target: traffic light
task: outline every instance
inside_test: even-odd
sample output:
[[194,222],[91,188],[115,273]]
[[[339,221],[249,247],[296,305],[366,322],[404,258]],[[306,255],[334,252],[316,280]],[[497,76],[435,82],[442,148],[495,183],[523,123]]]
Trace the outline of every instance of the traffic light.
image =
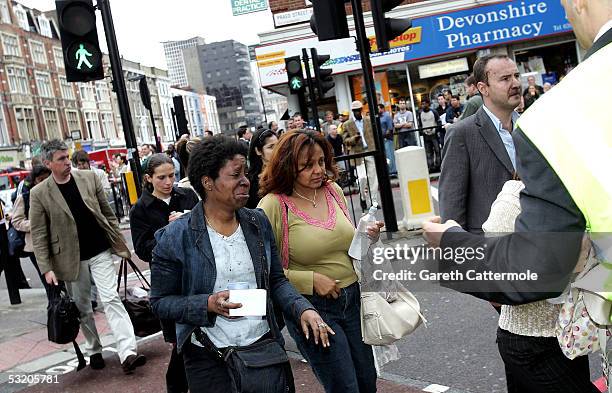
[[349,32],[348,23],[346,17],[345,0],[312,0],[313,10],[313,15],[311,18],[310,23],[312,30],[318,37],[319,41],[333,40],[349,37]]
[[67,82],[85,82],[104,78],[102,62],[102,53],[99,46],[96,24],[96,15],[92,0],[56,0],[56,8],[63,51]]
[[389,42],[402,34],[413,25],[410,19],[385,18],[385,13],[388,12],[401,4],[404,0],[370,0],[371,4],[372,16],[375,30],[378,52],[385,52],[390,50]]
[[319,93],[319,98],[324,98],[325,94],[335,86],[335,84],[331,75],[333,71],[330,69],[322,69],[321,67],[330,59],[330,55],[318,55],[316,48],[311,48],[311,54],[315,77],[317,89]]
[[288,84],[290,93],[300,93],[304,91],[305,86],[305,82],[303,74],[301,60],[300,56],[293,56],[291,57],[285,58],[286,69],[288,78]]

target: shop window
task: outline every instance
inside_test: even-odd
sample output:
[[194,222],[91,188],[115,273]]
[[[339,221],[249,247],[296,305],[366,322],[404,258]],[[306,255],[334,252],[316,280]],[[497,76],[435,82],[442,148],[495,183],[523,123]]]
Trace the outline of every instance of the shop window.
[[568,42],[537,48],[514,51],[516,62],[522,77],[523,90],[527,88],[527,78],[530,76],[535,76],[537,86],[542,86],[547,82],[554,86],[557,83],[575,67],[578,63],[575,40]]

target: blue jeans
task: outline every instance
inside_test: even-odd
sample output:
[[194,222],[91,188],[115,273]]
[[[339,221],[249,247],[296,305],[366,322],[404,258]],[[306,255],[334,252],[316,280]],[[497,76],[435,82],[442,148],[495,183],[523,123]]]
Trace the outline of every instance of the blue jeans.
[[377,377],[374,362],[372,347],[363,343],[361,331],[360,312],[360,290],[357,282],[347,287],[342,289],[339,299],[329,299],[317,295],[311,296],[305,296],[313,305],[327,324],[333,329],[336,334],[330,337],[330,347],[324,349],[320,344],[315,346],[312,334],[307,341],[301,329],[292,318],[286,318],[287,327],[290,334],[296,343],[301,353],[311,366],[315,374],[327,393],[367,393],[376,392],[376,381]]
[[394,153],[395,149],[394,141],[391,139],[385,139],[384,141],[384,145],[386,157],[388,161],[388,166],[390,175],[391,174],[396,174],[397,172]]
[[417,137],[417,132],[404,132],[406,133],[399,134],[400,145],[400,149],[401,148],[408,146],[418,146]]

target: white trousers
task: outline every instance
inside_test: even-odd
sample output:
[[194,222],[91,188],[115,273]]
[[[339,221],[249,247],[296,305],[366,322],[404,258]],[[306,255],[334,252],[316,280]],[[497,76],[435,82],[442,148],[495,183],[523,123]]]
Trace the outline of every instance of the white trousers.
[[378,187],[378,182],[374,157],[365,157],[364,161],[361,165],[357,166],[357,173],[360,190],[361,198],[369,202],[369,198],[366,197],[366,189],[367,187],[372,198],[372,202],[377,201],[380,205],[380,197]]
[[91,277],[96,286],[111,330],[116,342],[116,347],[121,363],[130,355],[136,354],[137,346],[132,323],[122,303],[117,291],[117,275],[109,249],[87,260],[80,261],[80,272],[76,281],[66,283],[67,290],[75,302],[80,312],[81,324],[81,329],[86,340],[86,349],[90,355],[102,352],[102,345],[95,324],[91,302]]

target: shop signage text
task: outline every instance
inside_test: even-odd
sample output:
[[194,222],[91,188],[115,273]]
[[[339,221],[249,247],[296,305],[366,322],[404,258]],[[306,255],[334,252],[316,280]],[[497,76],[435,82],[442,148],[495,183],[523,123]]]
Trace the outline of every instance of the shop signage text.
[[312,7],[311,8],[303,9],[292,11],[274,14],[274,23],[275,27],[280,27],[309,21],[313,13]]
[[[373,67],[377,67],[432,57],[469,50],[477,50],[524,40],[531,40],[550,35],[571,32],[572,28],[565,16],[565,11],[558,0],[522,0],[520,1],[504,1],[445,13],[413,18],[413,27],[391,43],[391,51],[371,54]],[[334,74],[361,70],[360,57],[356,51],[353,39],[347,39],[319,42],[316,37],[304,39],[280,43],[256,48],[257,57],[262,86],[269,86],[287,83],[283,57],[301,55],[301,48],[316,47],[321,54],[329,54],[331,58],[326,65],[332,67]],[[371,37],[374,33],[371,27],[367,32]]]
[[[526,37],[536,37],[541,34],[548,7],[547,2],[541,1],[539,3],[526,5],[524,1],[517,4],[510,3],[498,9],[493,9],[466,15],[454,16],[445,16],[436,17],[437,31],[445,35],[448,49],[452,49],[458,46],[462,47],[513,39],[517,40]],[[473,29],[474,31],[466,34],[455,29]],[[514,19],[519,24],[505,25],[507,21],[512,24]],[[449,31],[457,31],[452,33],[446,33]],[[532,21],[531,17],[537,19]]]
[[267,0],[231,0],[233,16],[236,16],[266,10],[268,6]]
[[469,69],[467,58],[466,57],[457,59],[418,66],[419,75],[421,79],[424,79],[442,75],[446,75],[461,72],[468,71]]

